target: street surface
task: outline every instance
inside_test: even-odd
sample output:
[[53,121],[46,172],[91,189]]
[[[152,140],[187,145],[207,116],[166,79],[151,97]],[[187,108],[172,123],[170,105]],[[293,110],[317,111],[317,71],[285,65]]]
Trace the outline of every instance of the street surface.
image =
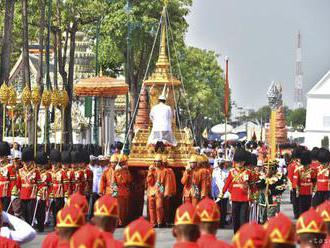
[[[172,230],[169,228],[165,228],[163,229],[156,229],[157,235],[157,243],[156,247],[159,248],[167,248],[172,247],[173,244],[175,240],[172,236]],[[292,219],[293,219],[292,206],[290,203],[289,198],[289,192],[287,191],[283,194],[283,198],[281,207],[281,211]],[[233,234],[233,230],[228,227],[227,229],[219,229],[217,234],[218,238],[224,240],[228,242],[231,242]],[[31,242],[27,244],[22,246],[24,248],[39,248],[41,244],[42,241],[47,234],[47,232],[45,232],[45,233],[37,235],[36,239]],[[123,228],[117,229],[113,236],[117,239],[122,239],[123,237]]]

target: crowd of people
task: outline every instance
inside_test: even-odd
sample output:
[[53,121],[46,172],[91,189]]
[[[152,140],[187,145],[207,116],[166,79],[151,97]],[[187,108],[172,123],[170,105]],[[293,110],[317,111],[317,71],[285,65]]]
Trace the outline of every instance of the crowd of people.
[[[147,220],[142,217],[130,222],[130,207],[134,206],[130,201],[132,178],[127,162],[128,157],[121,153],[122,146],[118,144],[110,157],[92,155],[87,148],[79,145],[69,150],[65,149],[61,152],[57,149],[53,149],[47,153],[42,149],[35,153],[30,146],[21,150],[15,143],[12,150],[7,142],[0,142],[0,184],[1,216],[0,247],[17,247],[34,239],[37,231],[42,233],[46,226],[55,226],[55,231],[48,234],[42,243],[42,247],[155,247],[156,241],[155,228],[173,227],[173,235],[176,240],[175,247],[294,247],[298,239],[301,247],[328,247],[327,230],[330,225],[330,185],[329,170],[330,152],[324,148],[315,148],[310,151],[305,147],[289,144],[279,145],[276,159],[269,159],[269,151],[264,144],[255,142],[241,143],[226,147],[207,147],[196,151],[190,158],[184,170],[175,170],[168,166],[166,154],[155,154],[153,164],[148,167],[145,174],[145,190],[147,202]],[[297,220],[296,225],[286,216],[280,212],[283,193],[288,187],[294,215]],[[216,231],[232,224],[234,235],[232,245],[216,239]],[[123,240],[114,240],[113,233],[117,227],[125,227]],[[178,194],[182,195],[182,205],[174,209],[173,199]],[[175,211],[174,221],[171,217],[171,210]]]

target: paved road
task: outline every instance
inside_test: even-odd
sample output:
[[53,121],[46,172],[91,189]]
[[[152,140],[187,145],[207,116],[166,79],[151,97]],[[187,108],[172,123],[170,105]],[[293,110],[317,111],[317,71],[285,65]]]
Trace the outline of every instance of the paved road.
[[[157,229],[157,246],[155,247],[164,248],[170,247],[174,244],[174,240],[172,236],[172,232],[170,228],[166,228],[162,229]],[[283,202],[281,206],[281,211],[283,212],[291,218],[293,218],[292,207],[292,206],[289,202],[289,196],[288,192],[285,192],[283,196]],[[233,231],[229,228],[225,229],[220,229],[217,234],[218,238],[224,240],[230,243],[233,235]],[[47,233],[43,233],[45,234],[38,234],[35,240],[21,247],[25,248],[36,248],[40,247],[40,245]],[[123,235],[123,229],[122,228],[118,229],[117,229],[114,235],[116,239],[122,239]]]

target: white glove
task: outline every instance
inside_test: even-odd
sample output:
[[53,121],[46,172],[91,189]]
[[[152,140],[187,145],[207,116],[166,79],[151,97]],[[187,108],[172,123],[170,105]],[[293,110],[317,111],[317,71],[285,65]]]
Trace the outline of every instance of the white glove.
[[15,196],[11,196],[11,202],[12,202],[19,197]]
[[37,202],[39,202],[41,199],[41,197],[39,196],[36,197]]
[[117,164],[115,168],[116,172],[117,171],[121,169],[121,166]]

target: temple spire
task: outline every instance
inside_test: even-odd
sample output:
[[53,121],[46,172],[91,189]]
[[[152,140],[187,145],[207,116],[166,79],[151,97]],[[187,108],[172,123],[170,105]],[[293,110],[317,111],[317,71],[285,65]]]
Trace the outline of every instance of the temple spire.
[[167,35],[166,30],[167,32],[166,23],[166,11],[167,1],[164,1],[165,6],[164,7],[162,13],[161,32],[160,46],[159,55],[158,59],[157,64],[169,65],[169,61],[167,56],[166,47],[167,49],[166,37]]

